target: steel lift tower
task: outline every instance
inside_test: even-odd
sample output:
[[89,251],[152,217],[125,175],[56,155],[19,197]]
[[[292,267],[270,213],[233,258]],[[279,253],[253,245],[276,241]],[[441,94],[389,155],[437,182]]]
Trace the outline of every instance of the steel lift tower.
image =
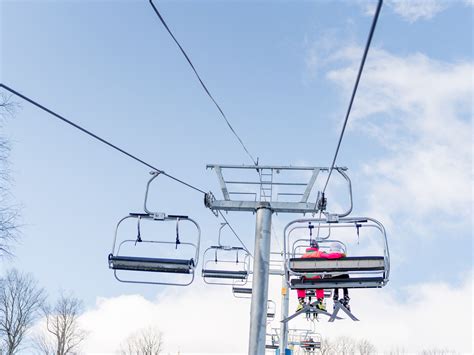
[[[220,211],[236,211],[251,212],[256,214],[255,242],[253,272],[253,280],[250,321],[249,350],[249,355],[260,355],[265,353],[266,327],[266,315],[268,295],[270,253],[271,249],[271,226],[273,213],[294,213],[301,214],[322,212],[325,207],[325,199],[319,192],[313,202],[308,201],[320,172],[329,172],[329,167],[271,166],[239,165],[224,165],[210,164],[206,167],[216,172],[222,193],[224,199],[218,200],[210,193],[206,195],[205,204],[216,214]],[[283,282],[282,318],[287,317],[289,296],[287,285]],[[284,354],[287,348],[288,336],[287,324],[282,324],[280,353]],[[333,171],[338,173],[347,181],[350,194],[352,196],[350,179],[344,172],[348,169],[344,167],[335,167]],[[224,171],[228,175],[238,176],[234,181],[224,178]],[[352,208],[352,197],[350,210],[337,216],[348,215]],[[281,175],[288,175],[287,180],[281,180]],[[293,181],[298,179],[307,181]],[[247,173],[248,177],[242,178]]]

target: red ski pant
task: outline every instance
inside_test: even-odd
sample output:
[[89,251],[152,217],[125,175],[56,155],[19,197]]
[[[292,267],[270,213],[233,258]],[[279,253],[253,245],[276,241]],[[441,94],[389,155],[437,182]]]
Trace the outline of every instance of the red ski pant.
[[[297,289],[297,297],[300,298],[305,298],[306,296],[306,290],[304,289]],[[324,290],[322,289],[317,289],[315,290],[316,298],[321,299],[319,298],[324,298]]]
[[[316,299],[324,298],[324,289],[315,289]],[[304,289],[297,289],[297,297],[300,298],[305,298],[306,296],[306,290]],[[307,277],[309,278],[304,277],[301,279],[318,279],[321,277],[319,276],[316,276],[312,277]]]

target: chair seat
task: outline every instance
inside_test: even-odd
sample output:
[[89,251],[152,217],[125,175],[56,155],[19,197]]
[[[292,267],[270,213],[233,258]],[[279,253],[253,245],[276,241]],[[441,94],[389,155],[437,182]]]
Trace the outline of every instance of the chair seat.
[[219,270],[203,269],[202,272],[202,276],[205,278],[211,278],[228,279],[232,279],[245,280],[248,276],[248,272],[246,271],[239,271]]
[[141,271],[154,272],[175,273],[188,274],[192,273],[194,269],[194,259],[175,259],[155,258],[128,256],[117,256],[109,255],[109,266],[111,269],[118,270]]
[[252,288],[237,287],[233,287],[233,293],[238,294],[252,294]]
[[385,269],[385,262],[384,257],[378,256],[358,256],[354,257],[346,257],[338,259],[310,258],[294,258],[290,259],[289,268],[292,272],[305,273],[320,273],[343,272],[348,273],[355,272],[353,273],[362,272],[383,272]]

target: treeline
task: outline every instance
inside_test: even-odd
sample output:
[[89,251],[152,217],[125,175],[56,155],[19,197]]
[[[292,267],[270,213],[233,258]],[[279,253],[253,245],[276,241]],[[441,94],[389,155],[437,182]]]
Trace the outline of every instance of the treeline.
[[[379,354],[394,355],[406,355],[413,354],[413,351],[409,351],[402,347],[395,347],[389,350],[385,349],[377,349],[377,347],[367,339],[357,339],[347,336],[341,336],[334,338],[325,338],[322,340],[321,347],[319,354],[324,355],[375,355]],[[448,349],[433,348],[422,350],[418,355],[458,355],[458,352]]]

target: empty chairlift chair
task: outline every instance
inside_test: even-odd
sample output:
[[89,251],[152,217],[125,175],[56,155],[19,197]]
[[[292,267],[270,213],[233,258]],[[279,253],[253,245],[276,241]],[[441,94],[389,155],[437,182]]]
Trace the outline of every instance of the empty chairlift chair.
[[[289,223],[285,229],[285,255],[292,255],[287,260],[286,267],[288,271],[288,283],[291,289],[313,289],[358,288],[381,288],[389,281],[390,263],[388,245],[385,230],[381,223],[371,218],[350,218],[346,217],[329,222],[325,219],[301,219]],[[296,242],[305,240],[299,239],[292,243],[292,234],[308,222],[318,223],[318,228],[353,230],[357,231],[357,238],[359,238],[359,232],[364,229],[375,230],[380,237],[381,250],[376,254],[365,256],[348,256],[338,259],[308,258],[302,258],[297,250],[302,246]],[[330,240],[328,235],[323,239],[317,239],[320,246],[320,250],[324,250],[327,245],[337,243],[341,244],[343,252],[346,245],[336,239]],[[311,278],[316,275],[321,278]],[[286,254],[291,247],[292,251]]]
[[278,331],[280,330],[276,328],[272,328],[271,331],[271,333],[267,333],[266,336],[266,342],[265,349],[270,350],[275,350],[279,349],[280,341]]
[[[153,213],[147,210],[146,203],[150,183],[157,177],[159,173],[154,173],[147,185],[145,197],[145,213],[131,213],[119,221],[116,227],[113,243],[112,250],[108,257],[109,268],[113,270],[115,278],[121,282],[166,285],[187,286],[193,282],[196,265],[198,264],[200,239],[201,234],[199,225],[193,220],[187,216],[169,215],[162,213]],[[153,233],[143,230],[143,224],[148,223],[149,227],[168,224],[175,223],[174,233],[167,232],[168,236],[163,230],[153,228]],[[127,231],[125,225],[132,221],[136,222],[136,236],[133,240],[130,235],[131,229]],[[173,278],[164,278],[162,274],[173,274]],[[187,224],[186,233],[182,233],[183,224]],[[122,237],[125,233],[127,237]]]
[[[221,244],[221,234],[224,227],[228,224],[223,222],[219,230],[218,245],[211,246],[205,250],[203,257],[202,276],[205,282],[209,284],[226,285],[231,285],[234,287],[239,287],[244,286],[247,282],[249,274],[250,262],[250,254],[243,247],[229,246],[225,246]],[[243,290],[244,294],[249,290]]]
[[276,304],[274,301],[270,300],[268,300],[267,303],[267,322],[271,322],[275,317],[276,311]]
[[[234,297],[240,299],[246,299],[250,300],[252,297],[252,287],[253,283],[252,276],[252,272],[249,272],[249,274],[244,284],[242,284],[242,281],[236,280],[233,281],[232,288],[232,292]],[[248,268],[251,265],[247,265]]]
[[[227,285],[231,285],[235,287],[242,286],[246,284],[249,274],[250,257],[247,251],[241,247],[225,246],[218,245],[209,247],[203,254],[203,259],[202,276],[205,282],[209,284]],[[246,292],[249,290],[243,290]]]

